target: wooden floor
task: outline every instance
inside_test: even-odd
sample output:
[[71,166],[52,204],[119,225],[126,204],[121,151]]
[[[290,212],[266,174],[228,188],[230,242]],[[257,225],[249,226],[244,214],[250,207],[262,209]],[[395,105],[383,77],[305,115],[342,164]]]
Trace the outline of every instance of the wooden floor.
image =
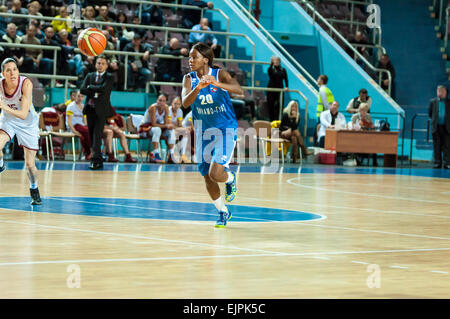
[[[16,208],[28,193],[26,171],[21,169],[8,169],[0,175],[0,197],[17,197],[17,206],[6,208],[0,206],[0,298],[450,298],[450,179],[386,174],[285,173],[281,174],[238,173],[238,197],[232,204],[292,210],[322,215],[323,219],[300,221],[239,221],[237,212],[226,229],[214,229],[214,220],[164,219],[113,217],[56,213],[31,212]],[[109,170],[101,171],[48,169],[39,171],[40,192],[45,202],[57,197],[65,198],[78,197],[123,198],[209,203],[201,176],[197,172],[131,171]]]

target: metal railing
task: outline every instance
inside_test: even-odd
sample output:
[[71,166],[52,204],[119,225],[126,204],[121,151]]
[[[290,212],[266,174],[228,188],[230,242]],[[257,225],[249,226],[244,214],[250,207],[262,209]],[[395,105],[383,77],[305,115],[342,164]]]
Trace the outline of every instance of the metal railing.
[[73,76],[57,75],[51,75],[35,73],[21,73],[19,74],[27,77],[31,79],[34,78],[40,79],[44,79],[59,80],[64,81],[64,99],[67,100],[68,94],[68,82],[71,81],[76,80],[79,78]]
[[[350,30],[353,30],[353,26],[356,25],[357,27],[360,26],[367,27],[366,23],[364,22],[355,21],[354,16],[355,18],[355,5],[368,5],[373,4],[373,0],[362,1],[346,0],[330,0],[337,3],[342,3],[350,5],[350,20],[342,19],[327,18],[332,24],[335,23],[350,24]],[[381,46],[382,40],[382,32],[381,28],[374,28],[372,35],[372,42],[378,44],[376,45]],[[317,4],[319,0],[308,0],[308,2]],[[376,32],[378,32],[378,37],[377,39]]]
[[[409,165],[412,166],[413,145],[414,136],[414,132],[426,132],[426,138],[427,142],[429,142],[430,124],[431,120],[429,118],[429,114],[425,113],[415,113],[411,120],[410,147],[410,152]],[[424,117],[428,118],[427,123],[427,129],[415,129],[414,127],[415,121],[417,117]]]
[[382,77],[382,73],[386,73],[388,78],[388,82],[389,82],[387,91],[388,95],[391,95],[392,77],[390,71],[384,69],[380,69],[375,67],[348,42],[324,17],[318,13],[316,9],[306,0],[295,0],[301,2],[306,6],[304,7],[312,11],[312,18],[315,23],[316,21],[316,17],[330,29],[348,48],[352,50],[354,54],[358,56],[358,57],[365,65],[369,67],[369,69],[378,74],[378,83],[381,87]]
[[[284,92],[295,93],[299,95],[305,102],[305,109],[304,113],[305,119],[304,132],[304,136],[306,136],[307,132],[308,109],[309,105],[309,100],[301,91],[297,90],[288,89],[288,90],[276,88],[259,87],[247,86],[241,86],[242,89],[250,91],[257,91],[274,92],[278,92],[282,93]],[[167,85],[176,87],[176,86],[180,87],[184,84],[177,82],[166,82],[150,81],[149,84],[158,85]],[[283,94],[280,94],[280,101],[279,120],[281,120],[283,108]]]
[[[140,0],[113,0],[113,7],[118,3],[133,3],[138,4],[139,10],[138,8],[139,16],[139,21],[141,21],[142,11],[142,4],[151,4],[155,5],[159,7],[163,7],[184,9],[197,10],[201,11],[201,16],[202,18],[205,10],[217,12],[226,20],[226,32],[228,33],[230,29],[230,20],[228,16],[220,9],[215,8],[211,9],[207,8],[200,8],[196,6],[187,5],[179,4],[173,4],[160,2],[156,2]],[[225,58],[229,58],[229,36],[226,36]]]
[[[54,51],[53,58],[53,76],[56,76],[57,70],[57,52],[61,50],[61,47],[57,46],[40,45],[28,44],[22,44],[14,43],[2,42],[1,41],[0,46],[11,47],[25,48],[34,49],[48,50],[52,50]],[[52,80],[52,86],[54,86],[54,80],[57,78],[51,78]]]
[[[27,44],[5,43],[1,42],[0,46],[25,48],[33,49],[52,50],[54,51],[53,66],[53,75],[57,75],[57,51],[61,51],[61,47],[57,46],[37,45],[31,44]],[[255,76],[255,64],[265,65],[269,65],[270,63],[266,61],[243,60],[239,59],[234,59],[218,58],[214,61],[221,62],[230,62],[244,64],[252,64],[251,75],[251,86],[254,86]],[[128,64],[128,56],[135,56],[140,57],[144,56],[144,53],[110,50],[105,50],[102,52],[106,55],[111,56],[117,55],[118,56],[125,56],[125,60],[124,62],[127,67]],[[161,54],[151,54],[149,57],[169,59],[188,59],[188,57],[181,56],[177,56]],[[127,79],[128,69],[129,68],[125,67],[125,73],[124,90],[128,89],[127,88]],[[74,48],[74,52],[81,53],[81,52],[78,48]],[[52,86],[54,86],[54,81],[56,78],[52,78]]]
[[[238,0],[232,0],[239,8],[256,26],[267,38],[275,47],[283,53],[286,58],[288,58],[289,62],[293,64],[296,68],[302,72],[313,86],[316,90],[318,87],[316,80],[312,75],[293,57],[259,22],[253,16]],[[300,74],[296,74],[298,78],[303,81],[303,77]]]
[[[97,21],[94,22],[89,20],[79,19],[65,18],[61,18],[42,16],[20,14],[4,13],[0,13],[0,17],[11,17],[31,19],[41,20],[48,21],[65,21],[73,25],[73,24],[82,26],[84,23],[97,25],[104,26],[104,25],[109,26],[133,28],[133,29],[137,28],[149,30],[161,31],[165,31],[165,40],[164,44],[167,44],[168,36],[168,32],[179,33],[203,33],[208,34],[221,35],[227,37],[242,37],[247,40],[253,49],[252,56],[252,60],[255,60],[255,54],[256,50],[254,42],[245,34],[241,33],[235,33],[216,31],[193,30],[189,29],[169,27],[165,27],[142,25],[138,25],[126,23],[109,22]],[[229,50],[229,42],[225,50]]]

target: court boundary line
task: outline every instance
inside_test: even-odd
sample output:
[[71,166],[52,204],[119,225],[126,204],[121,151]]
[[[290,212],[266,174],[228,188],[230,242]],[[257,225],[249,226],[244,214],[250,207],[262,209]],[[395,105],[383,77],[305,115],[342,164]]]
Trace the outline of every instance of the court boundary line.
[[[7,266],[27,265],[46,264],[62,264],[85,263],[121,262],[151,261],[172,260],[183,260],[206,259],[238,258],[269,257],[300,257],[340,255],[370,254],[389,253],[418,252],[429,252],[450,250],[450,247],[446,248],[433,248],[411,249],[387,250],[359,251],[347,251],[325,252],[312,252],[265,254],[244,254],[240,255],[236,254],[226,255],[210,255],[188,256],[158,257],[125,258],[86,259],[72,260],[27,261],[23,262],[8,262],[0,263],[0,267]],[[368,264],[368,263],[352,261],[352,263],[364,264]],[[431,271],[435,273],[439,271]]]
[[289,184],[300,187],[305,188],[315,189],[315,190],[332,192],[348,194],[353,195],[369,197],[373,197],[387,199],[397,200],[412,201],[429,203],[436,204],[444,204],[448,205],[449,203],[448,202],[434,201],[430,200],[418,199],[399,197],[387,196],[375,194],[364,194],[356,192],[345,191],[341,190],[325,188],[317,186],[315,186],[305,185],[293,182],[293,180],[298,180],[301,178],[299,177],[295,177],[287,180],[286,182]]

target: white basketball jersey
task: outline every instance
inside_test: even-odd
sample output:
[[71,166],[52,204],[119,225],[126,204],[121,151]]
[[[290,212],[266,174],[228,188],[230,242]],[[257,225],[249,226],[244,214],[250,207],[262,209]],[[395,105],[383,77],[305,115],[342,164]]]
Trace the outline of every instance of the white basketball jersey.
[[[0,84],[0,97],[4,103],[8,105],[11,108],[17,110],[21,110],[22,96],[23,96],[22,89],[23,83],[27,77],[19,76],[19,81],[18,85],[16,89],[12,95],[7,95],[5,92],[5,79],[1,77]],[[32,95],[31,98],[31,103],[30,107],[29,112],[25,120],[23,120],[4,111],[0,115],[0,120],[5,121],[20,126],[30,126],[38,124],[38,116],[32,103]]]

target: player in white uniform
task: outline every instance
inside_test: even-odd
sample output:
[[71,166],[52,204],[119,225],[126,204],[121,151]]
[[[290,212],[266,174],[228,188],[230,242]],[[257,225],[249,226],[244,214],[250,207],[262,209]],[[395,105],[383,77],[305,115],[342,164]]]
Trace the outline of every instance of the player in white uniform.
[[180,97],[176,97],[172,100],[172,104],[169,108],[169,120],[171,120],[175,128],[175,137],[180,149],[180,157],[179,162],[189,164],[192,162],[185,155],[188,142],[190,139],[189,133],[190,133],[189,129],[184,128],[182,124],[183,118],[183,112],[181,108],[182,103]]
[[[168,163],[174,163],[173,159],[174,145],[176,141],[175,138],[174,126],[169,119],[169,108],[166,103],[167,99],[165,95],[162,94],[158,96],[156,103],[152,104],[146,111],[143,119],[140,125],[140,133],[141,137],[152,137],[152,152],[149,154],[151,163],[164,163],[159,154],[160,140],[161,137],[167,137],[168,139],[169,158]],[[141,126],[144,126],[151,123],[151,130],[146,129],[142,130]]]
[[31,205],[41,205],[41,200],[38,188],[37,175],[37,169],[35,163],[36,154],[39,148],[39,119],[32,103],[32,92],[33,86],[31,81],[24,76],[20,76],[16,60],[12,58],[6,58],[1,65],[2,78],[0,81],[0,108],[2,111],[0,115],[0,172],[6,169],[3,160],[2,148],[16,135],[19,145],[24,147],[24,153],[27,172],[30,183],[30,194],[32,199]]

